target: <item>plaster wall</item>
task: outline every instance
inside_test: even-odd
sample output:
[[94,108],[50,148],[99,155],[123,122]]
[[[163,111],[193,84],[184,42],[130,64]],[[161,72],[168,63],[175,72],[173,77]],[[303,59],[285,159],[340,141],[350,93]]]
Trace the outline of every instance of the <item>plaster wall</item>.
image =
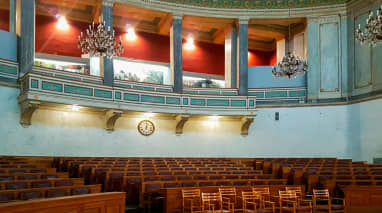
[[[69,107],[66,111],[58,111],[38,109],[32,117],[32,125],[28,128],[23,128],[19,123],[20,112],[17,103],[18,89],[4,87],[0,87],[0,133],[2,137],[0,145],[0,155],[27,155],[72,156],[154,156],[195,157],[329,157],[352,158],[352,145],[347,134],[349,130],[349,120],[348,106],[284,108],[258,108],[257,116],[246,138],[240,135],[240,122],[226,121],[215,122],[210,120],[197,121],[193,120],[187,122],[184,128],[184,134],[178,137],[174,133],[176,121],[153,118],[157,130],[152,136],[146,137],[139,134],[136,127],[138,123],[144,117],[123,117],[116,121],[116,129],[112,134],[104,130],[104,117],[100,114],[72,112]],[[274,121],[275,112],[280,112],[280,121]]]

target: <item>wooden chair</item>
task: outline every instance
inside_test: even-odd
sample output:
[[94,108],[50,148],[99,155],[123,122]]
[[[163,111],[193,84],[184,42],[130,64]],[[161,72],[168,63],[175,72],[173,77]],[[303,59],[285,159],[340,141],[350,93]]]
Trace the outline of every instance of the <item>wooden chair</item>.
[[233,211],[240,211],[242,210],[237,198],[236,188],[232,187],[222,187],[224,188],[219,187],[219,192],[222,198],[222,201],[224,201],[232,203],[232,207]]
[[309,201],[304,200],[300,200],[299,198],[294,191],[279,191],[280,213],[285,212],[299,213],[300,212],[312,212],[312,203]]
[[255,192],[244,192],[243,190],[242,194],[243,208],[243,213],[274,213],[276,212],[275,203],[270,201],[263,200],[261,193]]
[[301,200],[302,200],[306,199],[304,197],[303,191],[301,187],[302,186],[286,186],[285,189],[287,191],[291,191],[295,192],[297,197]]
[[[253,186],[252,191],[261,195],[262,201],[271,201],[270,192],[269,187],[254,187]],[[263,207],[262,205],[261,207]]]
[[340,198],[332,198],[331,200],[330,195],[328,189],[320,190],[315,190],[314,188],[313,193],[313,204],[314,212],[327,211],[325,212],[333,213],[345,213],[346,211],[345,200]]
[[219,192],[213,193],[206,193],[202,192],[202,212],[205,213],[213,213],[217,212],[222,213],[233,213],[233,207],[232,209],[233,203],[227,201],[223,201],[222,198],[221,194]]
[[201,212],[201,202],[200,189],[182,189],[182,207],[183,213],[187,212],[186,211],[191,213],[196,212]]

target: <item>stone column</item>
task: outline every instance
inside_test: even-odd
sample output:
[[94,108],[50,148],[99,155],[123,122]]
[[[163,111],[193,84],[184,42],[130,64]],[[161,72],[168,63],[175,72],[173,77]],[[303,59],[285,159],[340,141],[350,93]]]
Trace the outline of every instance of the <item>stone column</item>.
[[239,95],[247,95],[248,93],[248,22],[249,18],[247,17],[240,17],[239,19],[238,40],[238,68],[239,74],[238,72],[239,90]]
[[[101,73],[103,73],[104,77],[104,84],[109,85],[113,85],[114,81],[114,76],[113,59],[107,58],[108,57],[104,57],[100,59]],[[113,6],[114,0],[103,0],[102,5],[102,13],[103,19],[105,22],[106,29],[110,29],[113,30]]]
[[9,32],[14,33],[16,32],[16,0],[9,0]]
[[16,5],[17,7],[16,14],[17,18],[16,33],[19,37],[18,46],[18,59],[20,66],[20,74],[21,76],[28,72],[30,72],[34,63],[34,54],[35,44],[34,46],[35,38],[35,0],[18,0]]
[[229,32],[225,35],[225,87],[228,88],[237,88],[237,36],[237,31],[235,27],[232,27]]
[[182,48],[182,16],[180,15],[173,15],[173,19],[172,24],[170,31],[170,61],[171,67],[172,79],[174,90],[174,92],[178,92],[179,93],[183,92],[183,69]]

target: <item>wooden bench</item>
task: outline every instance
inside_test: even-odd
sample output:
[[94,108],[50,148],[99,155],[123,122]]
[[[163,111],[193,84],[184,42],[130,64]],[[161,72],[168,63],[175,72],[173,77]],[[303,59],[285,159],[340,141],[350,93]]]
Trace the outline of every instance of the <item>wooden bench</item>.
[[31,213],[54,212],[60,212],[83,213],[97,212],[118,213],[125,213],[125,193],[119,192],[114,193],[100,193],[84,195],[62,197],[58,198],[41,199],[28,201],[22,201],[4,204],[0,204],[0,212],[13,213]]
[[87,194],[96,193],[100,193],[101,189],[101,185],[80,185],[78,186],[71,186],[53,187],[26,189],[8,190],[0,191],[0,202],[10,202],[16,200],[26,200],[39,198],[50,197],[58,197],[72,195]]
[[84,183],[83,179],[79,178],[70,178],[72,179],[66,178],[55,178],[55,179],[35,180],[24,180],[4,181],[0,182],[0,191],[5,190],[11,189],[19,187],[30,188],[41,188],[45,187],[66,186],[75,186],[84,185]]

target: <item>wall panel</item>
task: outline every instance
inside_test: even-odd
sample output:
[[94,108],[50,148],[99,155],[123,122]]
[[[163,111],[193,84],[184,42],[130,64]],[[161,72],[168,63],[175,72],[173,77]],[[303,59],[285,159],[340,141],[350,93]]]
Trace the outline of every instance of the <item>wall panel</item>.
[[[354,75],[354,81],[355,89],[365,88],[366,87],[371,86],[372,82],[372,65],[371,50],[370,46],[366,45],[362,45],[359,41],[355,40],[354,41],[354,48],[355,46],[354,53],[355,57],[354,64],[355,70]],[[361,28],[364,28],[366,20],[368,16],[368,12],[365,12],[355,17],[355,21],[354,22],[355,26],[354,29],[357,29],[359,24],[361,24]]]
[[[339,22],[335,18],[328,20],[325,19],[322,21],[327,23],[320,23],[319,33],[320,41],[320,95],[324,95],[322,93],[337,93],[338,97],[338,93],[340,90],[340,57],[339,53],[340,47],[339,42],[340,38],[339,27]],[[325,95],[332,97],[337,94],[330,94],[332,95]]]

